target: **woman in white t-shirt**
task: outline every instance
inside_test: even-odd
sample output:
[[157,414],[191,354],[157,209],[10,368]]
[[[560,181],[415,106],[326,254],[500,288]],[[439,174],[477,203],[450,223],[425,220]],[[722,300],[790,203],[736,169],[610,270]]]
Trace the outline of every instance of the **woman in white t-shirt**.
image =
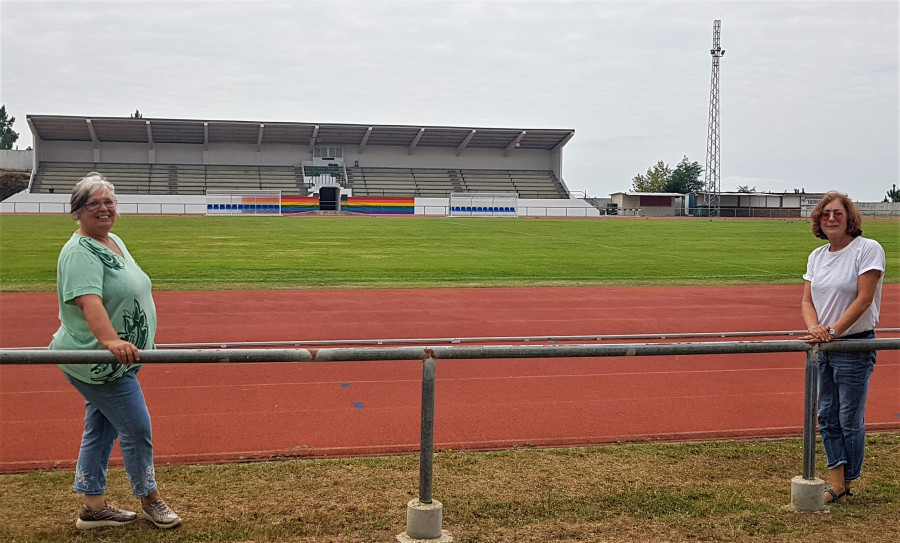
[[[874,329],[878,322],[885,262],[885,252],[877,241],[861,237],[861,215],[857,207],[845,194],[833,191],[827,193],[811,214],[812,232],[816,237],[828,240],[828,244],[814,250],[808,258],[801,312],[809,334],[801,338],[810,343],[824,343],[837,339],[869,339],[875,337]],[[829,472],[829,483],[824,496],[825,502],[845,503],[851,495],[850,483],[860,477],[865,445],[864,413],[869,381],[876,359],[876,351],[820,352],[818,363],[819,378],[818,419]]]

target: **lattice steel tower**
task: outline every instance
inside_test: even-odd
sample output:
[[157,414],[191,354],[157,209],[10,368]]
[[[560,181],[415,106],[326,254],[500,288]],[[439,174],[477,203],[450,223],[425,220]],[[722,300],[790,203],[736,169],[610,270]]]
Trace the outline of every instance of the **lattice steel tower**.
[[710,89],[710,96],[707,150],[705,176],[705,189],[710,215],[718,216],[720,212],[721,189],[720,182],[720,138],[719,115],[719,68],[720,58],[726,53],[720,46],[721,20],[714,20],[713,27],[713,47],[710,52],[712,56],[712,69]]

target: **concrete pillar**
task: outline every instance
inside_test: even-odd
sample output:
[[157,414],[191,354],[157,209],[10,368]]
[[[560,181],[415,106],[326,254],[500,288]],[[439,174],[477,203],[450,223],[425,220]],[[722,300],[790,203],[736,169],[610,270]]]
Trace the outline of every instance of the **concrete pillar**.
[[795,476],[791,482],[791,500],[790,509],[794,511],[803,512],[821,512],[825,511],[824,497],[825,486],[825,482],[819,478],[807,479],[801,476]]
[[449,533],[441,529],[443,504],[436,500],[426,504],[421,502],[416,498],[408,502],[407,517],[407,531],[397,536],[398,541],[402,543],[450,543],[454,540]]

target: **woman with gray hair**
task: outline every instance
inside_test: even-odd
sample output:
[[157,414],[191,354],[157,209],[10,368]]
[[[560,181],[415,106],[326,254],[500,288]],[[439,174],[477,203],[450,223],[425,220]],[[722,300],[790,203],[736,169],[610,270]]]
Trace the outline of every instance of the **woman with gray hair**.
[[125,525],[137,519],[137,513],[116,508],[106,503],[105,496],[109,458],[115,441],[118,436],[126,472],[134,495],[142,499],[142,516],[159,528],[173,528],[182,522],[160,497],[154,471],[151,419],[137,376],[141,349],[153,349],[157,322],[150,279],[135,261],[120,238],[110,232],[118,218],[115,187],[99,173],[91,172],[76,183],[71,196],[71,214],[80,226],[60,251],[57,268],[57,286],[61,325],[48,348],[55,350],[107,349],[115,356],[115,363],[59,365],[67,379],[84,398],[86,409],[84,430],[75,473],[74,491],[84,495],[84,503],[75,525],[80,529]]

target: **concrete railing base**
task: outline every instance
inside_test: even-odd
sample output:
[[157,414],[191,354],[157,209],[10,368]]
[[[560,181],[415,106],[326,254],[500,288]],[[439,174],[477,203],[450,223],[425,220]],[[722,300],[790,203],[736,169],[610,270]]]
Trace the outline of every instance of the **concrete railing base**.
[[791,500],[790,509],[794,511],[803,512],[823,512],[826,510],[824,500],[825,485],[824,481],[818,478],[810,479],[806,479],[801,476],[795,476],[791,482]]
[[441,529],[443,505],[435,499],[430,503],[422,503],[417,498],[408,502],[407,515],[407,531],[397,536],[398,541],[402,543],[450,543],[454,540],[449,533]]

